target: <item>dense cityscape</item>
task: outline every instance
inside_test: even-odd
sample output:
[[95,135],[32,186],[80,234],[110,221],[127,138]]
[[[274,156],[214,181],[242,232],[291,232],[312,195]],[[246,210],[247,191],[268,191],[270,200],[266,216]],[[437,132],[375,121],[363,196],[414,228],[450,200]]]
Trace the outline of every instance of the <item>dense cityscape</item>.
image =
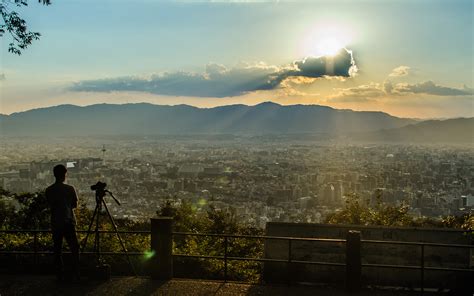
[[240,222],[261,228],[269,221],[322,223],[327,214],[342,208],[347,195],[354,193],[365,201],[374,204],[378,195],[383,203],[398,204],[404,203],[408,205],[413,216],[437,218],[448,215],[458,215],[470,211],[474,203],[474,157],[471,146],[438,146],[371,144],[348,144],[325,141],[307,141],[300,139],[225,136],[203,137],[170,137],[148,138],[101,138],[10,139],[1,144],[0,173],[0,187],[15,193],[41,191],[53,182],[52,167],[60,162],[68,167],[68,183],[74,185],[81,201],[91,207],[95,206],[94,193],[89,187],[99,180],[108,183],[107,187],[123,204],[118,207],[111,199],[107,200],[114,217],[144,220],[155,215],[160,206],[167,201],[177,204],[189,202],[197,212],[205,210],[210,206],[220,209],[230,208]]

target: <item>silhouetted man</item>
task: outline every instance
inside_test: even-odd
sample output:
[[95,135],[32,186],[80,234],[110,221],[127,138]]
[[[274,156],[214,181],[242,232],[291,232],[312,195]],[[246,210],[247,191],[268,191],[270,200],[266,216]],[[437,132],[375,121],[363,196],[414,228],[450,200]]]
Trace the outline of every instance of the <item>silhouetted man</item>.
[[63,238],[65,238],[72,254],[72,279],[78,280],[79,276],[79,246],[75,229],[76,221],[73,209],[77,207],[78,200],[76,192],[73,186],[63,184],[66,178],[67,170],[64,165],[56,165],[53,170],[56,179],[55,183],[50,186],[46,189],[46,197],[51,209],[51,226],[54,245],[54,261],[58,280],[64,280],[64,275],[62,253]]

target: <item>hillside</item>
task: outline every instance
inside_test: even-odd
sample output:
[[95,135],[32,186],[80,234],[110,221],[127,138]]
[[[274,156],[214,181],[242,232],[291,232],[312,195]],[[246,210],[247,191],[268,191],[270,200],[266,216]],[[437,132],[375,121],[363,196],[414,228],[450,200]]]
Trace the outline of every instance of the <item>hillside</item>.
[[354,135],[353,139],[365,141],[399,142],[432,143],[474,143],[474,118],[456,118],[458,119],[438,120],[430,120],[408,125],[400,128],[390,129],[384,129],[379,131]]

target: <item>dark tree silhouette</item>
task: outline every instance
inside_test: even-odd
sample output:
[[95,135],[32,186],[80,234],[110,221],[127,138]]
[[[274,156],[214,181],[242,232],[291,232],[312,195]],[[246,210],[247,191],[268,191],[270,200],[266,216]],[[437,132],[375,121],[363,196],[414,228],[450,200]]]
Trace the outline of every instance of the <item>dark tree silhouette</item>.
[[[9,44],[8,51],[14,54],[21,55],[22,51],[28,47],[34,40],[38,40],[41,34],[37,32],[33,32],[29,31],[26,21],[14,9],[29,5],[28,4],[28,0],[1,0],[0,5],[0,13],[2,18],[0,24],[0,37],[4,38],[4,33],[10,33],[12,40]],[[52,0],[38,0],[38,2],[44,5],[50,5]]]

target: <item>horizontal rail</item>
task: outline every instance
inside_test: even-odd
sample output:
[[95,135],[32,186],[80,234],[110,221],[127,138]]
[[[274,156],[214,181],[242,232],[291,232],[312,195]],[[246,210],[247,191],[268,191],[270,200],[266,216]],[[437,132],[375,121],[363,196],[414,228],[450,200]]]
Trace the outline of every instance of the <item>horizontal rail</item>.
[[439,267],[432,267],[410,266],[400,265],[380,264],[364,264],[360,265],[363,267],[376,268],[383,268],[404,269],[409,269],[418,270],[425,269],[423,270],[444,271],[449,271],[466,272],[470,272],[474,273],[474,268],[472,269],[449,268]]
[[[0,233],[6,233],[10,234],[21,233],[51,233],[52,231],[53,230],[48,230],[43,229],[39,230],[0,230]],[[146,234],[150,235],[152,231],[123,231],[121,230],[117,232],[120,234],[140,234],[144,235]],[[115,234],[116,232],[112,230],[99,230],[99,233],[111,233]],[[85,230],[76,230],[77,233],[86,233],[89,231]],[[90,231],[90,233],[94,233],[96,231]]]
[[346,265],[345,263],[329,262],[308,261],[293,260],[291,260],[291,263],[304,264],[313,265],[330,266],[345,267]]
[[451,244],[436,243],[422,242],[414,242],[394,241],[370,240],[361,240],[361,243],[376,244],[382,244],[399,245],[403,245],[422,246],[443,247],[466,248],[474,248],[474,245]]
[[[335,243],[346,243],[345,239],[310,238],[298,237],[276,236],[254,235],[219,234],[211,233],[180,232],[172,232],[173,235],[180,236],[216,237],[226,238],[238,238],[261,239],[286,240],[299,241],[303,241]],[[388,241],[378,240],[361,240],[361,243],[376,244],[403,245],[423,246],[443,247],[466,248],[470,249],[474,247],[474,245],[451,244],[447,244],[423,242]],[[11,234],[20,233],[51,233],[51,229],[22,229],[18,230],[0,230],[0,233],[7,233]],[[151,235],[151,231],[143,230],[135,230],[124,231],[122,230],[117,232],[120,234],[130,234]],[[99,233],[110,234],[115,234],[116,232],[112,230],[99,230]],[[87,230],[77,230],[76,233],[87,233]]]
[[[361,264],[362,267],[366,267],[381,268],[385,268],[404,269],[409,269],[418,270],[422,269],[422,268],[421,266],[416,266],[400,265],[382,264]],[[423,268],[423,269],[426,269],[426,267]]]
[[[36,251],[0,251],[0,255],[54,255],[53,251],[40,251],[34,252]],[[107,252],[101,251],[100,254],[103,255],[109,255],[124,256],[127,254],[123,252]],[[127,251],[128,255],[136,256],[140,256],[148,254],[145,252],[131,252]],[[95,252],[80,252],[81,255],[94,255],[97,253]],[[64,254],[71,254],[70,250],[69,252],[61,252]]]
[[272,236],[250,235],[245,235],[223,234],[202,233],[184,232],[172,232],[173,235],[182,236],[198,236],[207,237],[238,238],[261,239],[285,240],[299,241],[303,241],[322,242],[344,243],[347,241],[344,239],[336,239],[314,238],[293,237],[277,236]]
[[[179,232],[174,232],[171,234],[178,236],[191,236],[233,238],[265,239],[281,240],[304,241],[322,242],[345,243],[345,239],[310,238],[298,237],[275,236],[253,235],[220,234],[210,233]],[[474,245],[450,244],[423,242],[388,241],[378,240],[361,240],[361,243],[376,244],[403,245],[421,246],[444,247],[462,248],[473,249]],[[22,229],[20,230],[0,230],[0,233],[6,233],[10,234],[21,233],[51,233],[51,230],[47,229]],[[144,230],[130,231],[119,230],[118,234],[130,234],[151,235],[151,231]],[[99,233],[113,234],[116,232],[112,230],[99,230]],[[77,230],[76,233],[87,233],[87,230]]]
[[[234,257],[228,256],[229,257],[219,256],[198,255],[178,254],[173,254],[173,257],[185,258],[206,259],[224,260],[233,261],[242,261],[265,262],[288,263],[288,259],[281,259],[259,258],[238,257]],[[337,266],[342,267],[346,265],[343,263],[322,262],[308,261],[300,261],[292,260],[291,263],[301,264],[318,265]]]
[[474,273],[474,268],[468,269],[451,268],[437,267],[424,267],[425,270],[442,271],[451,271],[466,272],[470,272]]

